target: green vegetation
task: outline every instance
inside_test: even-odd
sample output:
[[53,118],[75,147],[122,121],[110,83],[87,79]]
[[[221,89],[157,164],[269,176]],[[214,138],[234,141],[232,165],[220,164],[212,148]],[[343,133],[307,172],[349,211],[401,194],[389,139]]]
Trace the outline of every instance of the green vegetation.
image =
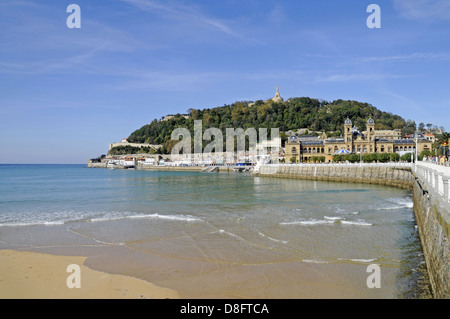
[[160,151],[156,151],[152,148],[148,147],[136,147],[128,145],[124,145],[126,146],[118,146],[113,148],[109,151],[109,155],[117,155],[138,154],[154,154],[161,153]]
[[313,156],[311,159],[313,163],[324,163],[326,161],[326,157],[324,156]]
[[379,162],[377,163],[397,162],[402,161],[411,162],[411,153],[408,153],[400,157],[400,155],[396,153],[372,153],[366,154],[360,156],[359,154],[337,155],[333,155],[333,162],[345,162],[347,161],[351,163],[359,163],[360,161],[366,163],[374,163]]
[[[172,131],[176,128],[183,127],[193,132],[194,120],[202,120],[203,130],[212,127],[221,129],[225,140],[225,128],[241,128],[245,129],[252,127],[256,129],[267,128],[270,133],[270,128],[279,128],[280,132],[295,131],[301,128],[306,128],[311,132],[324,132],[330,137],[336,137],[341,136],[344,123],[348,116],[352,121],[354,125],[365,131],[367,119],[371,117],[375,120],[377,130],[388,129],[402,129],[402,134],[412,134],[416,128],[416,123],[410,120],[405,121],[402,117],[388,112],[384,112],[369,104],[355,101],[338,100],[331,102],[305,97],[290,99],[284,102],[277,103],[270,100],[266,102],[258,101],[250,106],[248,102],[239,102],[229,105],[201,110],[192,108],[188,110],[189,118],[185,118],[179,113],[169,120],[163,121],[155,120],[135,131],[127,138],[130,143],[164,144],[163,153],[169,153],[174,143],[170,141]],[[281,133],[283,146],[288,135]]]
[[444,132],[438,136],[437,137],[437,141],[436,141],[438,145],[441,145],[445,143],[449,143],[450,139],[450,132]]

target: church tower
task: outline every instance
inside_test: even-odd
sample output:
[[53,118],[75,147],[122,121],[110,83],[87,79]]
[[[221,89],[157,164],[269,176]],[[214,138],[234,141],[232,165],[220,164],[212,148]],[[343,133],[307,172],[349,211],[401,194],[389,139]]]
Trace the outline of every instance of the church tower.
[[284,101],[279,92],[279,88],[277,85],[276,90],[276,92],[274,97],[271,99],[275,102],[282,102]]

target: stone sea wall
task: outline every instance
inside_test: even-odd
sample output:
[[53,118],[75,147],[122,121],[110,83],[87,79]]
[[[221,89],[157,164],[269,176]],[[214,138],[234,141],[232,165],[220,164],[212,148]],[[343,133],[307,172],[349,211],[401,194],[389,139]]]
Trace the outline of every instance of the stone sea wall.
[[419,164],[416,173],[416,179],[413,190],[414,196],[414,211],[422,246],[424,253],[433,293],[435,298],[444,299],[450,299],[450,208],[448,184],[448,172],[439,173],[440,167],[434,167],[430,165]]
[[262,165],[257,173],[261,176],[266,176],[324,181],[363,183],[391,186],[408,189],[412,189],[414,184],[414,178],[411,172],[411,165],[402,163],[394,165],[386,164],[296,164],[284,164]]

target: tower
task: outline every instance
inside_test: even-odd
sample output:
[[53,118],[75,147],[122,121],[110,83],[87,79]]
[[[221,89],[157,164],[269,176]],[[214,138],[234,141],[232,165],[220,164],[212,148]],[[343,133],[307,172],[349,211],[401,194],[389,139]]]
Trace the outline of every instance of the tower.
[[347,118],[344,124],[344,132],[345,142],[347,145],[348,149],[352,150],[353,138],[352,125],[352,121],[348,118]]
[[276,90],[276,92],[274,97],[271,99],[275,102],[280,102],[284,101],[279,92],[279,88],[277,85]]
[[366,125],[367,131],[367,135],[366,139],[369,145],[368,145],[367,149],[370,153],[374,153],[372,152],[376,151],[375,142],[375,123],[373,119],[371,118],[369,118]]
[[367,138],[369,141],[373,141],[374,140],[375,132],[375,123],[373,119],[371,118],[370,117],[368,121],[367,122],[367,126],[366,124],[367,130]]

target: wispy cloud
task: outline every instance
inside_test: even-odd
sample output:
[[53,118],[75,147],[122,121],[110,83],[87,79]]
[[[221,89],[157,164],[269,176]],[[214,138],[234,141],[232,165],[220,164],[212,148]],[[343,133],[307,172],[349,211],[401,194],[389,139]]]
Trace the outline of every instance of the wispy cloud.
[[207,27],[212,27],[215,29],[232,36],[240,36],[240,34],[231,29],[231,28],[225,21],[209,16],[201,11],[201,10],[193,6],[189,6],[179,2],[175,4],[172,2],[162,2],[154,0],[121,0],[124,2],[139,8],[139,9],[150,12],[161,14],[172,19],[178,20],[189,21],[193,23],[201,24]]
[[400,55],[387,56],[369,57],[365,57],[360,59],[364,62],[378,61],[382,62],[387,61],[399,61],[422,60],[429,60],[446,61],[450,61],[450,53],[423,53],[417,52],[412,54]]
[[417,20],[431,20],[435,19],[444,20],[450,20],[450,0],[394,0],[394,6],[399,12],[400,10],[401,15],[407,18]]
[[324,76],[319,76],[315,78],[315,82],[350,82],[371,81],[377,81],[389,79],[396,79],[408,77],[403,75],[398,75],[379,73],[354,73],[352,74],[336,74]]

